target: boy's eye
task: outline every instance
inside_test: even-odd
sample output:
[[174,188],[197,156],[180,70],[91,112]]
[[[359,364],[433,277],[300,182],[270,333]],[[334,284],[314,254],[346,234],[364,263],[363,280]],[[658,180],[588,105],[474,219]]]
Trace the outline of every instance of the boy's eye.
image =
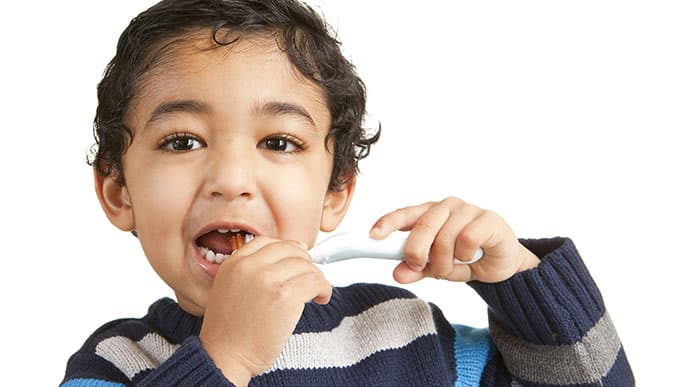
[[161,149],[174,152],[185,152],[197,149],[203,147],[203,143],[191,135],[187,134],[175,134],[164,139],[160,147]]
[[272,151],[288,153],[298,152],[304,149],[304,147],[302,143],[296,139],[290,136],[286,135],[279,135],[266,138],[258,146]]

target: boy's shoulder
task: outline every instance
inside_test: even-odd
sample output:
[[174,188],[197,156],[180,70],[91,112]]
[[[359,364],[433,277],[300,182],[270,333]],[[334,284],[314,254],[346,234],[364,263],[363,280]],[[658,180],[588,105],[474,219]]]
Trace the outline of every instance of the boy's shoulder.
[[123,318],[107,322],[91,334],[79,350],[70,357],[65,380],[76,378],[99,378],[104,376],[120,382],[130,382],[134,376],[143,371],[155,368],[176,351],[187,337],[199,331],[201,319],[185,313],[176,302],[168,298],[163,298],[151,304],[146,315],[139,318]]
[[86,345],[96,346],[106,340],[125,340],[136,342],[150,340],[151,337],[158,337],[173,344],[180,344],[188,337],[199,333],[202,322],[202,318],[194,316],[184,311],[177,302],[169,298],[165,297],[156,301],[150,305],[147,312],[143,317],[135,318],[123,318],[111,321],[98,328],[87,340]]

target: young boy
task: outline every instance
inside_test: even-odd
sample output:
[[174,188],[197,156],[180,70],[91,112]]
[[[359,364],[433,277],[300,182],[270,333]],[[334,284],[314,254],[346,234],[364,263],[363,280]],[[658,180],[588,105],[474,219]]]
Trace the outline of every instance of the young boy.
[[[98,147],[93,163],[97,195],[108,218],[117,228],[135,233],[156,273],[175,291],[176,301],[165,298],[154,303],[144,318],[112,321],[96,331],[69,361],[63,386],[194,385],[395,386],[634,385],[632,374],[599,292],[569,239],[519,240],[500,216],[454,198],[399,209],[380,218],[370,232],[373,238],[384,238],[395,230],[410,230],[404,260],[393,272],[398,283],[411,283],[427,276],[468,283],[489,303],[490,331],[451,325],[435,307],[398,288],[363,283],[334,290],[307,253],[320,231],[333,231],[345,215],[354,191],[358,160],[365,157],[378,136],[367,137],[360,124],[365,110],[365,88],[322,20],[310,8],[292,0],[164,0],[135,18],[120,38],[116,54],[98,88],[99,101],[95,124]],[[455,265],[454,259],[468,259],[480,246],[485,257],[471,265]]]

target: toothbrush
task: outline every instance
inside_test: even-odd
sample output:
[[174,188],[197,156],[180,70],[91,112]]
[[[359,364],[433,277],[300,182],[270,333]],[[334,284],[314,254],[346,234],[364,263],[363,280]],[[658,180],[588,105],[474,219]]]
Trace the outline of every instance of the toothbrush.
[[[403,232],[395,232],[391,234],[386,238],[381,240],[377,240],[365,235],[343,232],[332,235],[317,244],[308,251],[314,262],[320,264],[325,264],[357,258],[369,258],[399,260],[404,260],[403,248],[409,233]],[[484,252],[480,247],[476,252],[473,258],[469,261],[461,261],[454,258],[454,264],[470,264],[475,262],[482,258]]]

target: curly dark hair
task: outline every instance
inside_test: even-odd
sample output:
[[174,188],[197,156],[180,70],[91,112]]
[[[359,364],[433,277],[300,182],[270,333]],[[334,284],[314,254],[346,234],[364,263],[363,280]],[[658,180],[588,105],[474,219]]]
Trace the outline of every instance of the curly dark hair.
[[328,190],[338,191],[358,173],[358,162],[369,154],[370,148],[380,137],[380,126],[372,136],[362,127],[366,101],[366,90],[353,65],[342,55],[339,42],[327,24],[311,7],[296,0],[163,0],[134,18],[120,36],[114,58],[110,61],[98,86],[98,105],[94,122],[95,143],[88,161],[102,176],[114,175],[121,184],[125,184],[122,168],[122,157],[133,139],[133,132],[123,122],[129,106],[140,91],[147,74],[162,62],[180,42],[201,31],[208,31],[208,39],[213,48],[230,45],[247,36],[259,34],[273,36],[279,48],[286,53],[293,66],[305,77],[316,84],[323,91],[331,116],[331,126],[325,140],[326,149],[333,154],[333,168]]

